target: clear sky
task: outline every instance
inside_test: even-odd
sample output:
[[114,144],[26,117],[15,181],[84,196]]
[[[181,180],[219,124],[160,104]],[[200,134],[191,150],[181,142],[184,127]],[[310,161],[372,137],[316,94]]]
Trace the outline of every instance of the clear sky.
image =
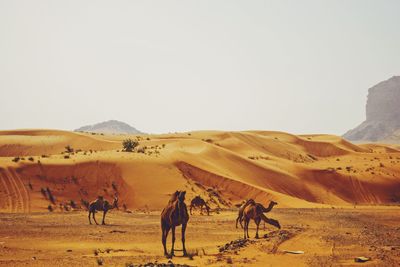
[[88,124],[114,119],[126,122],[142,131],[154,133],[210,129],[221,130],[278,130],[296,133],[326,133],[341,134],[365,120],[365,105],[368,88],[381,81],[400,74],[400,1],[337,0],[331,1],[234,1],[230,0],[190,1],[149,1],[56,0],[40,1],[0,0],[0,129],[37,128],[73,129]]

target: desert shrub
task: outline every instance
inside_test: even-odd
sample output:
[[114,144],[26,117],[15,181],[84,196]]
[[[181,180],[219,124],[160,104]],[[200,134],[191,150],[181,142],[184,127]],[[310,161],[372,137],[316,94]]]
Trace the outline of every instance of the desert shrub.
[[70,155],[64,155],[64,159],[69,159],[70,157]]
[[20,157],[14,157],[12,160],[12,161],[17,163],[20,159]]
[[47,200],[47,194],[45,189],[43,188],[41,188],[41,193]]
[[34,158],[33,157],[29,157],[28,160],[33,162],[34,160]]
[[77,207],[77,206],[74,200],[70,200],[70,204],[71,208],[76,209]]
[[47,186],[46,191],[48,198],[51,202],[51,203],[55,204],[55,199],[50,189],[49,189]]
[[400,193],[396,193],[398,194],[393,194],[390,199],[392,202],[400,203]]
[[97,263],[100,267],[101,266],[104,264],[104,260],[101,258],[97,258]]
[[146,140],[150,141],[150,139],[151,138],[147,137]]
[[48,205],[47,210],[48,208],[49,212],[53,212],[53,207],[50,205]]
[[44,154],[40,156],[43,158],[48,158],[49,156]]
[[64,148],[67,150],[64,150],[68,153],[70,153],[74,152],[74,150],[70,145],[68,145]]
[[73,182],[73,183],[77,185],[78,183],[79,185],[79,183],[78,179],[74,176],[72,176],[71,179]]
[[122,143],[123,147],[123,151],[130,152],[131,152],[139,145],[138,141],[133,140],[129,138],[124,140],[123,141]]
[[307,154],[308,157],[315,161],[319,159],[318,158],[311,154]]

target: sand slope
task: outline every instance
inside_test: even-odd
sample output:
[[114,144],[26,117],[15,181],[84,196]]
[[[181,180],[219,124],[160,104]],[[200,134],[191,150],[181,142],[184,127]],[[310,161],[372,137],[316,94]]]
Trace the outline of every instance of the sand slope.
[[[118,194],[121,205],[125,204],[128,209],[160,209],[166,204],[170,193],[178,189],[187,189],[189,199],[199,194],[211,203],[213,208],[228,207],[250,197],[267,204],[269,200],[277,200],[281,207],[320,207],[334,205],[375,204],[388,204],[400,199],[400,152],[396,146],[373,144],[355,145],[333,135],[306,135],[298,136],[282,132],[262,131],[230,132],[206,131],[174,134],[129,136],[125,135],[104,135],[51,130],[18,130],[14,131],[0,131],[0,212],[15,212],[44,211],[50,205],[58,211],[60,204],[66,204],[73,200],[78,206],[85,201],[93,200],[99,194],[109,199]],[[129,137],[138,140],[145,153],[131,152],[121,152],[121,141]],[[48,188],[53,196],[53,201],[40,191]],[[64,152],[67,145],[75,149],[74,153]],[[17,163],[12,160],[16,157],[21,157]]]

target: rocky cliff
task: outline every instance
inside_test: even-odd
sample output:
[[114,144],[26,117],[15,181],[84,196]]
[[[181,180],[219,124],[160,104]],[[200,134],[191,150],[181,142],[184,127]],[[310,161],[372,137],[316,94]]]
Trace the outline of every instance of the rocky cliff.
[[395,76],[376,85],[369,89],[366,110],[366,120],[355,128],[345,133],[343,137],[351,141],[387,142],[400,143],[400,76]]

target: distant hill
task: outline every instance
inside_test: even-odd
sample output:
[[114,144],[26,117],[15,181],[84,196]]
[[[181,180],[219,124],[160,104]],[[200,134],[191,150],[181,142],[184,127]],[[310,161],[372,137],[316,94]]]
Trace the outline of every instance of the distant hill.
[[359,142],[375,142],[400,143],[400,76],[395,76],[385,81],[381,82],[369,89],[366,107],[366,120],[360,124],[360,125],[344,134],[343,137],[348,140]]
[[84,126],[74,130],[74,131],[89,132],[101,133],[110,134],[141,134],[143,133],[126,123],[120,121],[114,120],[111,120],[103,122],[92,125]]

